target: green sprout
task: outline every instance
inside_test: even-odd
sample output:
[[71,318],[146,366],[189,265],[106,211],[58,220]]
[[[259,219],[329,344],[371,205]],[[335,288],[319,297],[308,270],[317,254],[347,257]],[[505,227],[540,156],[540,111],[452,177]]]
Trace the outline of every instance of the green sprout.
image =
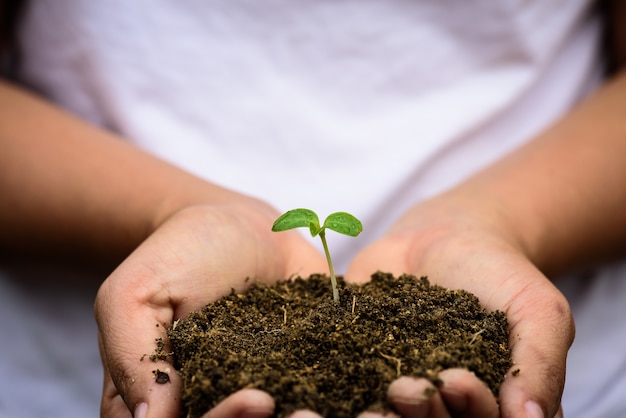
[[279,217],[274,223],[272,227],[272,231],[277,232],[303,227],[308,227],[312,237],[319,235],[323,246],[329,269],[334,301],[339,303],[339,294],[337,286],[337,282],[325,235],[325,230],[330,229],[345,235],[356,237],[362,230],[362,224],[357,218],[350,214],[345,212],[336,212],[329,215],[321,226],[317,214],[311,210],[301,208],[288,211]]

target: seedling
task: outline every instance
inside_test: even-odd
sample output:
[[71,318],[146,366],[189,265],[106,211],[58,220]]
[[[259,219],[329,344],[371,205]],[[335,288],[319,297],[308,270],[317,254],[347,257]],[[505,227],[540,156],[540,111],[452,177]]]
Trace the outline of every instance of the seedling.
[[317,214],[312,210],[300,208],[288,211],[279,217],[274,223],[271,231],[278,232],[301,227],[308,227],[312,237],[319,236],[322,242],[329,269],[334,302],[339,302],[339,294],[337,286],[337,282],[325,235],[325,230],[330,229],[343,234],[354,237],[360,234],[362,230],[362,224],[357,218],[350,214],[345,212],[336,212],[329,215],[321,226]]

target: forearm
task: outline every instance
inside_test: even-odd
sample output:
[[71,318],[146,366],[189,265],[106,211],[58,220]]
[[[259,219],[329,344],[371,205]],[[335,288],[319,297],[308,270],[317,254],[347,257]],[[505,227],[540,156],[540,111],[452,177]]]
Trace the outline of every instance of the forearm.
[[2,229],[0,244],[4,253],[16,251],[64,252],[81,253],[116,261],[125,256],[173,212],[188,205],[204,203],[222,203],[244,199],[244,197],[201,180],[136,148],[110,133],[96,128],[18,89],[2,84],[0,89],[0,225]]
[[626,247],[626,125],[626,73],[610,82],[551,128],[519,150],[472,178],[449,193],[456,199],[462,199],[476,213],[482,213],[487,223],[498,228],[526,253],[530,259],[546,273],[559,273],[584,263],[589,263],[616,255]]

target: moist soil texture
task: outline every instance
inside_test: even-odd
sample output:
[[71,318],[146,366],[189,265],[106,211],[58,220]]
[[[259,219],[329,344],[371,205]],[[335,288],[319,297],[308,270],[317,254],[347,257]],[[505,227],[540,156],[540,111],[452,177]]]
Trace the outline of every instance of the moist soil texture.
[[333,302],[329,279],[322,275],[313,275],[307,279],[297,278],[271,285],[255,284],[243,294],[233,293],[174,323],[167,331],[171,353],[164,353],[165,341],[159,341],[155,357],[160,359],[172,353],[175,367],[183,380],[182,417],[198,417],[229,395],[243,388],[257,388],[268,392],[276,401],[275,417],[284,417],[299,409],[310,409],[325,417],[353,417],[366,410],[384,412],[392,410],[386,399],[388,385],[401,375],[426,377],[438,385],[437,374],[444,369],[461,367],[470,370],[485,382],[497,398],[500,385],[511,365],[508,343],[508,326],[504,313],[483,310],[474,294],[461,290],[449,290],[429,283],[428,279],[405,275],[398,277],[379,272],[373,275],[371,281],[360,285],[345,283],[339,277],[340,303]]

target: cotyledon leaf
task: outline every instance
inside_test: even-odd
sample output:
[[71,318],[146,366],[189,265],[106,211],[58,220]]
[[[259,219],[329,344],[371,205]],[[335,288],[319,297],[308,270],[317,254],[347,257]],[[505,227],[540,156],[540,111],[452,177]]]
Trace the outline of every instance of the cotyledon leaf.
[[271,231],[278,232],[301,227],[305,227],[309,228],[312,236],[316,236],[320,231],[319,219],[316,213],[308,209],[301,208],[288,211],[279,217],[274,223]]
[[330,229],[339,233],[354,237],[360,234],[363,228],[362,223],[357,218],[350,214],[345,212],[336,212],[329,215],[324,222],[323,227]]

